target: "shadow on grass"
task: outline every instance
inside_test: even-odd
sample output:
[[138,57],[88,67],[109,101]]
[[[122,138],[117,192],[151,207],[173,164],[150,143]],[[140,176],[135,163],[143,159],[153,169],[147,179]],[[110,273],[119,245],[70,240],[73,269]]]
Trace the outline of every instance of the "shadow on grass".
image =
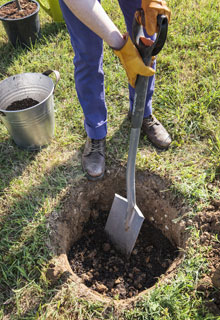
[[7,72],[8,69],[20,55],[28,52],[29,51],[42,45],[46,45],[49,37],[54,37],[62,30],[66,31],[66,27],[65,23],[57,23],[51,22],[53,23],[45,23],[41,28],[40,37],[33,46],[33,48],[24,48],[19,45],[16,48],[12,46],[12,45],[9,41],[7,42],[6,43],[0,40],[0,75],[9,76],[10,76]]
[[[44,286],[40,280],[42,268],[46,265],[51,257],[48,248],[46,244],[48,239],[48,231],[46,227],[47,216],[51,213],[50,211],[57,210],[59,206],[59,201],[56,205],[56,198],[63,189],[65,189],[71,181],[74,181],[79,173],[78,162],[74,166],[73,158],[61,165],[52,168],[44,176],[40,183],[29,188],[26,193],[22,196],[15,197],[8,208],[5,208],[5,213],[1,221],[0,240],[1,238],[0,249],[1,254],[0,259],[0,305],[4,307],[5,315],[10,313],[12,309],[17,308],[10,299],[14,297],[14,290],[18,290],[29,285],[27,284],[33,282],[37,285]],[[48,201],[51,202],[50,209],[46,209]]]
[[[106,157],[107,167],[111,165],[112,164],[116,164],[121,165],[121,159],[123,159],[128,152],[129,148],[130,127],[130,122],[126,116],[121,123],[119,127],[111,138],[107,139],[106,153]],[[110,127],[111,125],[111,121],[110,119],[108,126]]]
[[[107,164],[114,163],[121,163],[121,159],[125,157],[128,153],[129,149],[130,136],[131,128],[131,123],[129,119],[125,115],[125,117],[121,123],[119,128],[112,137],[108,140],[107,147],[107,154],[106,161],[107,159]],[[148,148],[155,151],[159,154],[168,151],[165,149],[160,149],[153,146],[146,136],[144,136],[141,131],[139,142],[138,149],[143,149]],[[111,126],[111,124],[109,121],[109,126]]]
[[7,138],[9,139],[4,140],[4,142],[0,142],[0,168],[1,166],[0,175],[0,194],[3,195],[5,189],[9,186],[11,181],[15,178],[21,176],[26,167],[33,161],[34,161],[39,151],[29,152],[25,150],[21,149],[15,144],[11,138]]
[[[0,74],[4,75],[5,77],[10,75],[6,73],[9,67],[10,67],[23,51],[24,49],[20,48],[22,47],[15,48],[8,42],[6,43],[2,41],[0,41],[0,70],[1,70]],[[27,50],[26,48],[25,50]]]
[[66,24],[64,22],[60,23],[50,22],[52,23],[45,23],[41,28],[41,37],[39,41],[42,43],[44,43],[44,38],[52,36],[56,36],[60,31],[65,30],[66,30],[67,33]]

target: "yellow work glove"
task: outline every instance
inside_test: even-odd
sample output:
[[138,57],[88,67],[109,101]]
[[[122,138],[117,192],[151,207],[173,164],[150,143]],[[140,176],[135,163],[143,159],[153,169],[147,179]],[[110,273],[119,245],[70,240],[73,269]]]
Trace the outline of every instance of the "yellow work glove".
[[157,32],[157,16],[160,15],[165,15],[167,18],[169,23],[170,20],[171,12],[169,8],[167,6],[166,1],[162,0],[142,0],[142,4],[141,4],[143,11],[144,9],[145,21],[145,28],[149,36],[151,36],[155,33]]
[[128,35],[125,35],[126,39],[126,43],[125,44],[120,50],[115,50],[114,48],[114,53],[118,56],[126,72],[128,79],[129,82],[132,87],[135,87],[136,79],[137,79],[137,75],[147,76],[147,77],[151,76],[155,74],[155,70],[152,68],[145,65],[137,49],[133,43]]

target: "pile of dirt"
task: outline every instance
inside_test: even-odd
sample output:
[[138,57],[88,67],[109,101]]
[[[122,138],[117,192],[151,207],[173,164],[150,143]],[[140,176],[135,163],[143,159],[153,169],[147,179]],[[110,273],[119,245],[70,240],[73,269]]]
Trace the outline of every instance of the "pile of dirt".
[[28,16],[35,12],[37,8],[37,4],[31,1],[27,0],[20,0],[19,3],[20,1],[21,10],[18,10],[17,6],[15,2],[15,1],[2,7],[0,10],[0,17],[6,19],[17,19]]
[[202,212],[201,212],[195,217],[194,222],[196,226],[201,232],[200,238],[200,242],[202,246],[211,248],[206,255],[209,266],[209,272],[203,276],[203,277],[199,282],[197,289],[198,291],[202,291],[205,296],[207,300],[207,305],[210,311],[217,315],[220,315],[220,201],[213,201],[213,205],[211,205]]
[[26,98],[26,99],[15,101],[6,108],[7,111],[13,111],[27,109],[34,106],[38,104],[39,102],[31,98]]
[[157,229],[146,220],[144,222],[134,249],[130,258],[126,259],[122,254],[116,251],[107,237],[104,231],[104,227],[107,219],[108,213],[104,212],[98,212],[94,210],[90,218],[89,222],[85,225],[82,236],[73,246],[69,253],[69,261],[72,269],[83,281],[86,286],[106,296],[113,297],[118,296],[121,300],[135,296],[144,290],[154,285],[162,274],[166,273],[166,271],[178,254],[177,248],[172,246],[169,240],[163,236],[162,232]]

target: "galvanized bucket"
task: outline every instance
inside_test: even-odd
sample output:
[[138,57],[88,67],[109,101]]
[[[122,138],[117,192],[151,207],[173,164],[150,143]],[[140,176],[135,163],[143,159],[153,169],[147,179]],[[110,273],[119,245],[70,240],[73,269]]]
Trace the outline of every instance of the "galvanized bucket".
[[[12,76],[0,82],[0,117],[14,141],[19,147],[30,150],[37,150],[48,144],[54,135],[55,124],[54,111],[54,104],[53,95],[55,87],[60,78],[59,72],[55,70],[48,70],[43,73],[25,73]],[[6,110],[13,102],[25,99],[30,98],[39,102],[39,103],[32,107],[16,111],[12,111]],[[53,72],[57,78],[55,84],[49,76]]]

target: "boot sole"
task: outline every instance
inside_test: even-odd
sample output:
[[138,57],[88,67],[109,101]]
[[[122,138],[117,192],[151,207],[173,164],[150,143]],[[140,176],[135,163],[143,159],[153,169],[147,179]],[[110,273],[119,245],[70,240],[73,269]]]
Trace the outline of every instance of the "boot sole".
[[91,176],[87,173],[84,171],[85,173],[85,175],[89,181],[96,181],[101,180],[104,176],[105,172],[104,172],[99,176],[95,177]]

